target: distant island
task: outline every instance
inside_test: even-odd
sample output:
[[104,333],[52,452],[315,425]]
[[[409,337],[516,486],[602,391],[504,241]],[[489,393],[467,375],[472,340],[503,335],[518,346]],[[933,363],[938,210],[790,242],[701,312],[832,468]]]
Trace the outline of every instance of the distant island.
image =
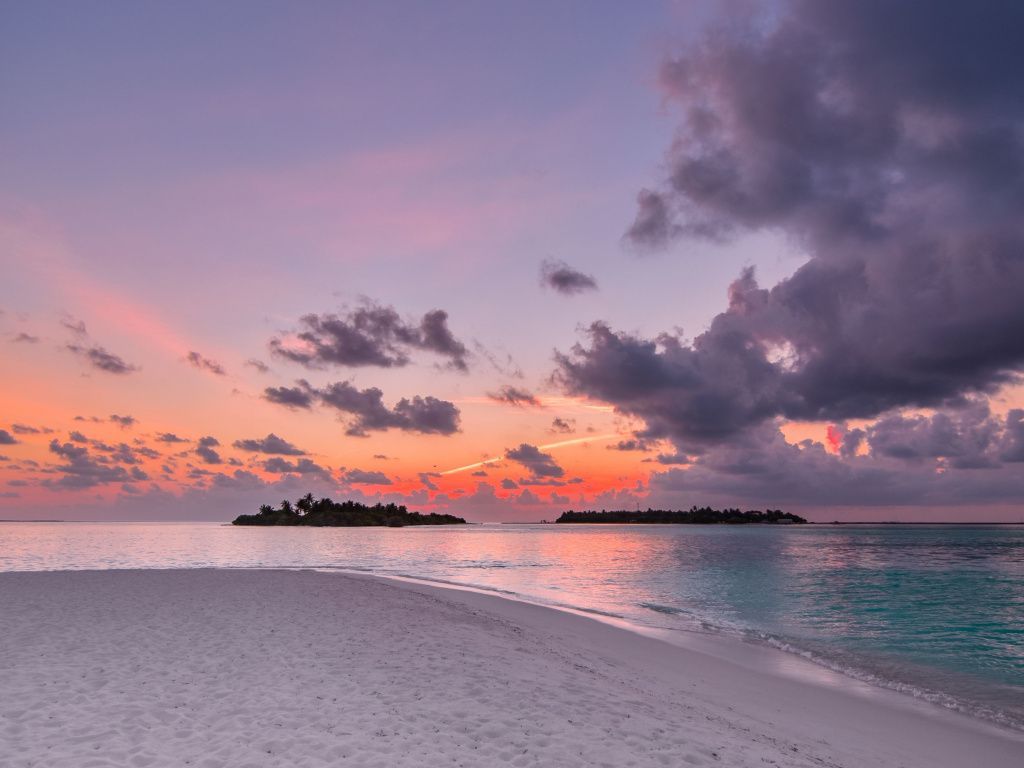
[[806,524],[807,520],[794,514],[771,509],[763,511],[757,510],[742,511],[738,509],[715,510],[709,507],[693,507],[688,510],[658,510],[649,508],[644,511],[639,510],[587,511],[566,511],[554,522],[561,523],[648,524]]
[[373,526],[401,527],[406,526],[467,524],[464,519],[452,515],[431,513],[425,515],[417,512],[410,512],[404,505],[386,504],[377,504],[370,506],[354,501],[335,502],[329,498],[317,499],[310,493],[300,499],[293,505],[286,499],[278,508],[263,504],[257,514],[242,514],[232,521],[233,525],[250,526],[362,527]]

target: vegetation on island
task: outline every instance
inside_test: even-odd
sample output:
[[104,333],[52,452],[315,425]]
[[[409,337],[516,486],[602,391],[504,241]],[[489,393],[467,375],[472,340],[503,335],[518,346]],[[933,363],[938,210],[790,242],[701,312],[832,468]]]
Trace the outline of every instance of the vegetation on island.
[[401,527],[411,525],[440,525],[465,524],[466,520],[452,515],[432,513],[424,514],[409,511],[404,505],[388,504],[377,504],[370,506],[354,501],[335,502],[329,498],[317,499],[309,492],[294,504],[285,499],[278,508],[265,504],[261,506],[258,514],[241,514],[233,521],[232,525],[269,526],[352,527],[369,526]]
[[692,506],[690,510],[661,510],[648,508],[647,510],[573,511],[566,511],[554,522],[558,523],[677,524],[802,524],[808,522],[804,518],[777,510],[754,510],[742,511],[738,509],[715,510],[709,507]]

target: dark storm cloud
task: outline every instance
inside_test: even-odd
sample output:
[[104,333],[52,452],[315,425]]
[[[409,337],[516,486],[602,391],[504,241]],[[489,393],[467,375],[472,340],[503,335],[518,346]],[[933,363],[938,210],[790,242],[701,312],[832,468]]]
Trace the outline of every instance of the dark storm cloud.
[[110,421],[119,425],[122,429],[129,428],[135,425],[138,421],[132,416],[128,415],[124,416],[114,414],[109,417]]
[[1005,462],[1024,462],[1024,409],[1012,409],[1007,413],[1005,430],[1000,447],[1000,459]]
[[656,462],[663,465],[680,465],[690,463],[689,457],[679,453],[669,454],[659,453],[655,458]]
[[236,440],[232,445],[236,448],[246,451],[275,455],[298,456],[304,455],[306,451],[300,449],[273,433],[269,433],[265,438]]
[[527,406],[541,407],[541,403],[535,395],[527,390],[509,385],[504,385],[496,392],[489,392],[486,396],[495,401],[519,407]]
[[200,370],[204,370],[219,376],[227,375],[222,365],[213,359],[206,357],[195,351],[190,351],[186,356],[185,360],[194,367]]
[[561,478],[564,474],[564,470],[550,454],[544,453],[535,446],[523,442],[518,448],[506,450],[505,458],[518,463],[525,467],[531,474],[534,479],[547,478]]
[[95,368],[102,371],[118,375],[128,374],[140,369],[136,366],[128,363],[119,356],[98,345],[87,346],[76,344],[67,344],[66,348],[84,359]]
[[279,356],[315,369],[331,365],[351,367],[369,366],[386,367],[399,367],[409,364],[412,350],[428,351],[447,359],[449,367],[466,372],[468,351],[464,344],[454,337],[447,325],[447,313],[442,310],[433,310],[424,314],[418,323],[404,321],[394,308],[368,303],[345,314],[309,314],[301,317],[300,330],[287,336],[273,338],[270,343],[271,352]]
[[453,403],[428,396],[416,396],[411,399],[403,398],[391,409],[384,404],[382,391],[377,388],[358,389],[348,382],[336,382],[318,391],[319,400],[324,405],[335,409],[351,417],[347,431],[350,435],[364,435],[372,431],[386,430],[393,428],[409,432],[449,435],[459,431],[459,412]]
[[765,290],[748,270],[730,288],[729,305],[692,344],[668,334],[649,340],[594,323],[584,344],[559,357],[558,375],[568,391],[603,400],[646,422],[640,437],[670,439],[682,450],[735,439],[771,419],[828,420],[872,418],[899,407],[942,407],[970,393],[989,393],[1016,378],[1024,359],[1024,218],[1024,46],[1018,45],[1024,10],[1020,4],[902,3],[868,2],[849,3],[793,2],[764,33],[754,28],[716,30],[704,43],[665,65],[661,81],[682,112],[682,123],[668,156],[669,174],[663,189],[643,194],[633,239],[650,245],[677,235],[721,237],[769,227],[800,243],[811,258],[789,278]]
[[548,287],[564,295],[573,295],[597,289],[598,285],[595,279],[591,276],[574,269],[563,261],[545,260],[541,266],[540,278],[542,286]]
[[[650,480],[651,503],[691,504],[728,503],[814,507],[851,506],[941,506],[1016,502],[1024,491],[1024,464],[999,464],[992,445],[983,455],[984,460],[964,460],[963,444],[971,435],[957,437],[942,449],[928,439],[914,446],[913,454],[901,459],[885,455],[891,443],[883,442],[877,450],[850,457],[829,453],[822,444],[808,441],[792,446],[775,426],[766,424],[748,431],[744,441],[715,445],[685,468],[652,473]],[[925,453],[945,453],[926,458]]]
[[341,474],[340,479],[344,482],[349,484],[358,485],[362,484],[369,485],[391,485],[392,481],[383,472],[377,471],[366,471],[359,469],[351,469]]
[[19,441],[12,435],[6,430],[0,428],[0,445],[10,445],[17,444]]
[[873,455],[908,460],[945,459],[951,467],[964,469],[993,467],[998,465],[999,459],[994,450],[1004,425],[992,417],[986,404],[978,402],[967,407],[926,416],[920,415],[906,416],[898,414],[887,415],[867,428],[865,435]]
[[267,387],[264,391],[264,398],[270,402],[291,408],[304,409],[310,409],[316,401],[317,393],[306,380],[299,380],[296,387]]
[[204,463],[214,465],[223,463],[223,460],[215,448],[220,445],[219,441],[215,438],[211,436],[204,436],[199,439],[197,443],[196,454],[201,458]]

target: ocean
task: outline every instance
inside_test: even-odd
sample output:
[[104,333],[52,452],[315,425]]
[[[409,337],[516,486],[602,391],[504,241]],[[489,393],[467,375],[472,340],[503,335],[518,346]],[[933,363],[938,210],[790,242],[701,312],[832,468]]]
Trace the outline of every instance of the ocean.
[[456,527],[329,529],[235,527],[211,523],[0,523],[0,571],[130,568],[303,567],[364,571],[474,587],[549,605],[617,618],[642,628],[732,636],[798,654],[846,675],[1024,730],[1024,527],[928,525],[698,526],[473,525]]

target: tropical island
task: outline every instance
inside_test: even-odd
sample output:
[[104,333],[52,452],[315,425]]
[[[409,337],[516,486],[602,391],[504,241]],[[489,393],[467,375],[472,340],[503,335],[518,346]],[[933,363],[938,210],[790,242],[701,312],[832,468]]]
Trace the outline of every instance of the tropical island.
[[451,515],[434,513],[424,514],[409,511],[404,505],[388,504],[376,504],[372,506],[353,501],[336,502],[326,497],[317,500],[312,493],[308,493],[293,504],[286,499],[276,508],[266,504],[261,506],[257,514],[243,514],[232,520],[232,525],[251,526],[362,527],[367,526],[399,527],[421,525],[440,525],[467,524],[464,519]]
[[693,506],[688,510],[661,510],[657,509],[637,510],[566,511],[554,522],[561,523],[649,524],[806,524],[807,520],[799,516],[779,510],[748,510],[730,509],[718,510],[708,507]]

